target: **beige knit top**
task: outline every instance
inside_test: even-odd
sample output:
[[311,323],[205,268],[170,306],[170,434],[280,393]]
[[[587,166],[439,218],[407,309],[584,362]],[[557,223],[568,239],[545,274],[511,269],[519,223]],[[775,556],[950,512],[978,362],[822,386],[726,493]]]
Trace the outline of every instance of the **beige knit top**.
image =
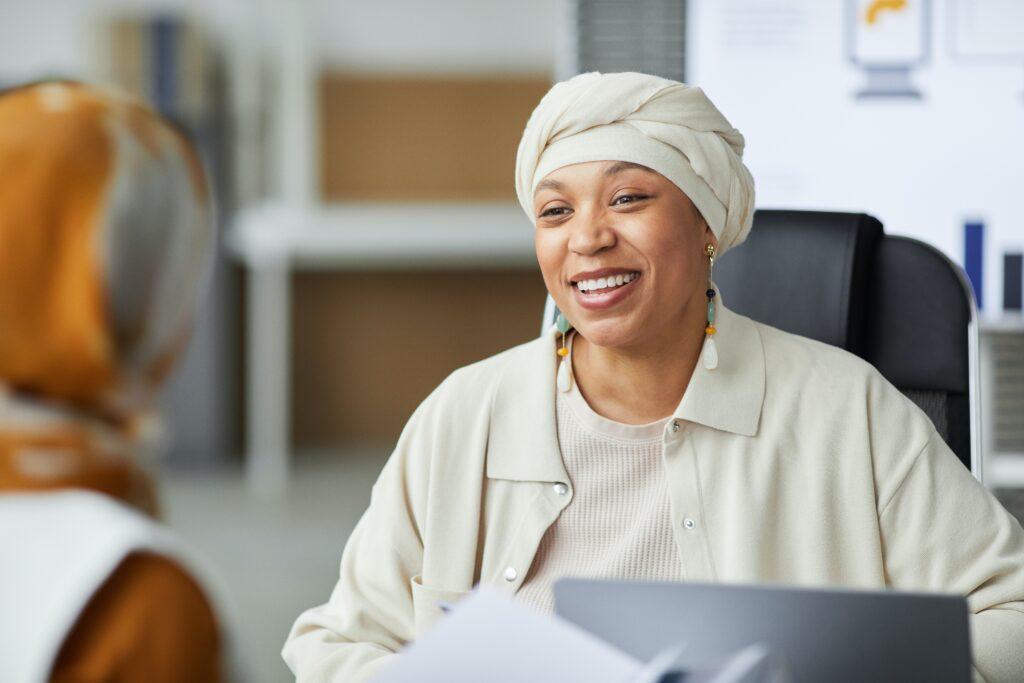
[[569,576],[579,577],[669,581],[683,581],[682,565],[673,534],[663,455],[663,437],[669,417],[644,425],[628,425],[605,418],[592,410],[573,381],[570,392],[558,394],[556,405],[558,437],[565,466],[574,491],[574,499],[545,533],[526,579],[517,593],[518,598],[546,612],[553,612],[552,584],[556,579]]

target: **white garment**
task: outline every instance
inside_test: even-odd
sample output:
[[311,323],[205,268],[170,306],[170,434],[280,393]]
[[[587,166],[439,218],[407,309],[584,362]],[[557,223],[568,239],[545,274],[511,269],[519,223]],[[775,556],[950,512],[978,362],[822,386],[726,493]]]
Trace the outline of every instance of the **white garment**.
[[0,667],[0,682],[46,683],[61,647],[90,599],[129,554],[139,551],[152,552],[173,560],[208,585],[210,573],[172,532],[131,508],[104,495],[82,490],[63,490],[54,492],[0,494]]

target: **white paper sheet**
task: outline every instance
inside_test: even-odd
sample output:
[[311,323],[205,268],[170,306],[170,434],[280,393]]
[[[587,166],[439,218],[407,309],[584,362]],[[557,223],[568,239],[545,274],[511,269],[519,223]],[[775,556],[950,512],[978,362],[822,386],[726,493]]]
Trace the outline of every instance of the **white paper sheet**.
[[643,667],[641,663],[566,621],[545,615],[494,589],[482,588],[460,602],[450,614],[445,616],[382,671],[374,683],[396,683],[444,681],[485,681],[489,683],[591,681],[624,681]]

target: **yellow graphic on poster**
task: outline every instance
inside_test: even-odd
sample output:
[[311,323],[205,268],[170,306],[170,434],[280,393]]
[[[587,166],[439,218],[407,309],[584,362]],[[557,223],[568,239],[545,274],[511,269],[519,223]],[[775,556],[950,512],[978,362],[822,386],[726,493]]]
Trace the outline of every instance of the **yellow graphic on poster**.
[[856,94],[856,98],[921,98],[922,94],[911,81],[912,70],[926,62],[930,51],[930,0],[848,0],[847,31],[850,60],[864,71],[868,81]]
[[879,14],[886,11],[900,11],[907,7],[907,0],[875,0],[870,5],[867,10],[865,17],[867,24],[872,25],[878,22]]

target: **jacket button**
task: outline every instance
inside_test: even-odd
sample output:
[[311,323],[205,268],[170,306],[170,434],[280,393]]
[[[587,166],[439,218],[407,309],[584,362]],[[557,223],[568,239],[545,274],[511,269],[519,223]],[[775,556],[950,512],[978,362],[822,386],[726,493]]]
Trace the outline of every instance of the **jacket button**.
[[505,569],[504,575],[504,579],[508,582],[514,582],[517,578],[518,574],[515,568],[511,566]]
[[554,485],[553,488],[556,494],[560,496],[566,495],[569,490],[568,486],[564,483],[559,482]]
[[674,419],[671,423],[670,428],[673,433],[675,433],[679,431],[680,427],[679,421]]
[[695,527],[695,521],[690,518],[684,518],[683,524],[686,529],[691,530]]

